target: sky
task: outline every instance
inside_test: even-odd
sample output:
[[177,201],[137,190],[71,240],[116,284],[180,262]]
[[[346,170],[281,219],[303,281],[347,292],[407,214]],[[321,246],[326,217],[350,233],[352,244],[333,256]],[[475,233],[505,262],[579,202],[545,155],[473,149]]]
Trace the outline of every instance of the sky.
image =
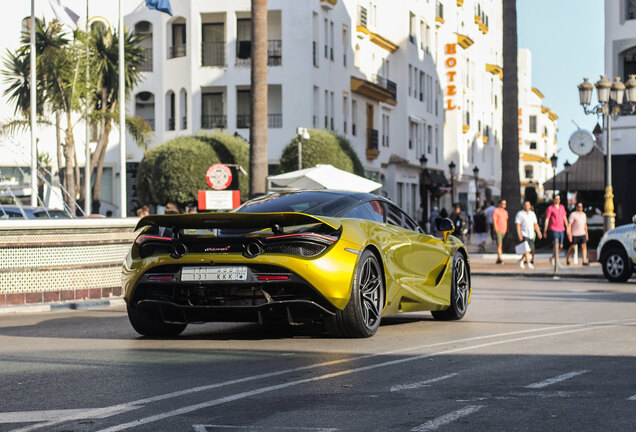
[[[532,85],[537,88],[544,94],[543,105],[551,108],[559,117],[557,122],[558,158],[559,171],[567,159],[571,164],[578,158],[568,148],[568,138],[577,128],[572,121],[576,122],[581,128],[592,131],[597,121],[595,116],[586,116],[580,106],[577,86],[586,76],[592,82],[596,82],[604,68],[604,0],[517,0],[518,47],[531,49],[532,56]],[[597,98],[594,91],[593,101]]]

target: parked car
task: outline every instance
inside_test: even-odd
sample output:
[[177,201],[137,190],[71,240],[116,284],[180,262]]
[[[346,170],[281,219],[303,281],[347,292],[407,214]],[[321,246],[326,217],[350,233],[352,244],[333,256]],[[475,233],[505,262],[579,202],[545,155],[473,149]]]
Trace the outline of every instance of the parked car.
[[342,337],[371,337],[378,329],[381,316],[407,311],[431,311],[434,318],[440,320],[459,320],[465,315],[471,296],[469,260],[464,243],[448,234],[454,229],[449,219],[437,219],[437,229],[443,233],[443,239],[424,234],[420,227],[391,201],[373,194],[322,190],[273,194],[248,201],[234,212],[145,216],[136,227],[140,231],[123,266],[123,289],[131,324],[138,333],[148,336],[177,336],[188,324],[212,321],[286,321],[292,324],[321,321],[331,334]]
[[64,218],[66,219],[70,217],[66,211],[58,209],[48,209],[44,207],[39,207],[23,206],[19,207],[14,205],[6,205],[0,204],[0,220],[7,219],[41,219],[48,218],[53,219]]
[[601,262],[604,275],[610,282],[626,282],[632,275],[636,266],[636,215],[634,215],[633,220],[631,224],[623,225],[607,232],[602,236],[597,249],[597,253]]

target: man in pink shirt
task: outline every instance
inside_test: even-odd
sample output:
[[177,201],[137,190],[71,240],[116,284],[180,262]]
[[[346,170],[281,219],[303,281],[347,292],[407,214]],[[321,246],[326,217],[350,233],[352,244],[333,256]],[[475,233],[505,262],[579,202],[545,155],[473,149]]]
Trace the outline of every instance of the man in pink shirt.
[[583,262],[583,265],[589,265],[587,255],[587,243],[589,239],[587,226],[586,215],[583,211],[583,204],[579,202],[576,206],[575,211],[570,214],[569,221],[571,228],[571,245],[568,251],[566,264],[570,265],[570,258],[574,252],[575,245],[580,245]]
[[503,243],[508,227],[508,213],[506,209],[507,204],[506,200],[500,200],[498,208],[493,212],[493,221],[494,229],[496,234],[497,248],[497,257],[496,264],[503,264],[503,258],[502,254],[503,250]]
[[561,267],[558,257],[559,251],[563,246],[565,234],[567,230],[569,237],[569,225],[566,212],[565,207],[560,204],[560,195],[556,195],[553,199],[553,204],[549,206],[546,213],[544,231],[544,237],[549,234],[549,238],[552,239],[552,244],[556,246],[556,257],[554,247],[552,257],[549,259],[552,264],[552,260],[556,260],[556,264]]

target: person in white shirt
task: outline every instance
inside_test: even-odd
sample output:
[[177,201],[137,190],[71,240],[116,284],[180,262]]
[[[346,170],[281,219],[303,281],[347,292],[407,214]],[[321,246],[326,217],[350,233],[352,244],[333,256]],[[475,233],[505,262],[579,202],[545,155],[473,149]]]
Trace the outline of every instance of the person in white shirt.
[[490,206],[485,209],[484,212],[485,213],[490,230],[491,238],[494,242],[495,238],[495,234],[493,220],[493,214],[496,208],[493,201],[490,201]]
[[[535,244],[534,246],[535,231],[539,239],[543,238],[541,232],[537,219],[530,202],[526,200],[523,204],[523,208],[517,214],[515,218],[516,229],[519,242],[526,241],[530,247],[530,251],[523,254],[519,262],[520,268],[524,268],[524,259],[530,269],[534,268]],[[531,255],[532,259],[528,256]]]

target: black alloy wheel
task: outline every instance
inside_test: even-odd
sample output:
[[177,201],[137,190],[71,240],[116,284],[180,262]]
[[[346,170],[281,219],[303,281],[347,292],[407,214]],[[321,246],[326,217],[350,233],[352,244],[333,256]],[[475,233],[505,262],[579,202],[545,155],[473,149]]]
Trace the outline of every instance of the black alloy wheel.
[[327,331],[336,336],[353,338],[370,337],[374,335],[379,327],[381,318],[381,313],[384,306],[384,282],[382,268],[376,256],[369,250],[365,250],[360,257],[352,285],[351,297],[346,307],[341,311],[337,311],[336,316],[326,320]]
[[453,258],[452,278],[451,289],[451,304],[446,310],[436,311],[432,311],[432,314],[435,319],[445,321],[462,319],[466,314],[470,298],[471,291],[469,270],[465,256],[460,252],[456,252]]

